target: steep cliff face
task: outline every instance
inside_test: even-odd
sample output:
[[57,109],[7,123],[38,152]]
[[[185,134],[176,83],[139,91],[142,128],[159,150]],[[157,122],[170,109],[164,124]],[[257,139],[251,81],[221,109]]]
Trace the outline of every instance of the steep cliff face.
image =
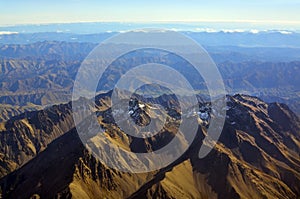
[[71,111],[71,104],[56,105],[40,111],[28,112],[12,118],[6,122],[1,123],[0,142],[0,176],[2,177],[18,168],[44,150],[47,146],[47,145],[60,136],[74,127]]
[[[26,136],[25,142],[11,136],[12,141],[2,140],[9,137],[6,130],[1,133],[1,150],[10,149],[10,153],[3,152],[6,158],[2,160],[1,165],[10,164],[21,165],[19,159],[25,155],[19,155],[24,151],[30,161],[13,172],[3,177],[0,182],[2,197],[18,198],[29,198],[34,196],[44,198],[62,197],[67,198],[220,198],[296,198],[300,196],[300,123],[298,118],[283,104],[274,103],[268,104],[257,98],[244,95],[227,96],[227,114],[224,128],[218,143],[210,153],[203,159],[198,159],[198,152],[205,134],[205,127],[199,128],[196,138],[188,150],[175,162],[163,169],[147,173],[137,174],[122,172],[109,168],[91,155],[81,142],[75,129],[69,130],[64,126],[68,120],[68,105],[62,105],[50,108],[50,112],[45,111],[32,113],[30,117],[25,115],[9,120],[6,125],[7,130],[10,123],[14,128],[13,135]],[[113,120],[108,119],[110,108],[107,108],[107,96],[103,95],[100,99],[102,106],[98,113],[100,124],[106,128],[105,132],[109,140],[129,150],[136,150],[137,145],[147,152],[157,149],[154,146],[165,144],[164,136],[159,136],[152,140],[146,139],[135,140],[116,127]],[[32,133],[29,127],[23,126],[29,123],[33,129]],[[168,128],[167,135],[174,133]],[[8,173],[14,169],[4,170]],[[60,129],[56,134],[56,128]],[[50,138],[45,140],[45,136]]]
[[[136,175],[137,174],[122,173],[109,168],[102,164],[96,159],[86,150],[74,129],[63,135],[50,144],[47,149],[42,152],[35,158],[30,161],[21,168],[3,178],[1,183],[2,197],[15,198],[29,198],[34,196],[38,196],[42,198],[52,198],[56,197],[69,198],[124,198],[134,191],[145,182],[153,177],[152,173]],[[12,192],[8,190],[14,190]]]
[[204,198],[212,193],[219,198],[294,198],[299,197],[300,171],[299,143],[300,135],[299,120],[285,105],[275,103],[267,104],[260,100],[249,96],[237,95],[229,98],[227,116],[226,122],[221,136],[219,142],[211,153],[203,159],[198,159],[196,155],[192,155],[191,160],[199,191]]

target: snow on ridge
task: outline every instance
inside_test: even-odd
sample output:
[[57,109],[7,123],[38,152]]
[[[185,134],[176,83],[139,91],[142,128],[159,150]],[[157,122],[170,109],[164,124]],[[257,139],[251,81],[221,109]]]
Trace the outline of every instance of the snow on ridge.
[[213,33],[247,33],[255,34],[264,33],[278,33],[286,35],[292,34],[297,32],[286,30],[268,30],[250,29],[221,29],[205,28],[196,28],[193,30],[188,31],[191,32],[196,32]]
[[[248,33],[252,34],[269,33],[278,33],[286,35],[295,33],[297,33],[292,31],[286,30],[268,30],[250,29],[221,29],[207,28],[203,28],[185,29],[172,28],[169,28],[165,29],[158,29],[155,31],[162,32],[172,31],[179,32],[189,32],[194,33],[192,32],[207,33]],[[120,33],[121,33],[133,31],[134,32],[143,32],[145,33],[151,30],[143,29],[136,29],[138,30],[116,31]]]
[[249,33],[253,34],[266,33],[278,33],[288,35],[288,34],[292,34],[294,33],[293,31],[283,30],[266,30],[250,29],[251,30],[243,29],[223,29],[219,30],[211,29],[202,29],[205,30],[200,32],[215,33],[219,32],[230,33]]
[[260,30],[255,29],[251,29],[249,32],[253,34],[257,34],[261,32]]
[[18,32],[8,31],[0,31],[0,35],[5,35],[18,34]]
[[[141,32],[146,33],[150,31],[163,32],[173,31],[178,32],[202,33],[229,33],[227,34],[242,33],[256,34],[267,33],[278,33],[284,35],[289,35],[297,33],[299,33],[298,31],[286,30],[271,30],[249,29],[227,29],[207,28],[202,28],[197,28],[188,29],[182,28],[183,29],[175,28],[168,28],[164,29],[158,28],[157,29],[151,28],[146,28],[144,29],[142,28],[134,30],[129,30],[124,29],[124,30],[115,31],[111,30],[103,31],[105,33],[116,33],[137,32]],[[24,33],[22,32],[3,30],[5,31],[0,31],[0,35],[10,35]],[[60,33],[66,33],[71,31],[69,30],[61,30],[59,29],[53,32]]]
[[280,30],[282,31],[277,31],[282,34],[288,34],[286,35],[293,34],[293,32],[292,31]]

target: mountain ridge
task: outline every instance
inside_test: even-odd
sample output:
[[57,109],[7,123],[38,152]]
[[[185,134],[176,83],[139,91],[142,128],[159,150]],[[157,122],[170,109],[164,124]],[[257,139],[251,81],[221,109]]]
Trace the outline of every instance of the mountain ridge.
[[[59,197],[82,197],[97,198],[102,196],[128,198],[137,198],[141,197],[152,198],[172,198],[181,194],[188,198],[247,198],[251,197],[266,198],[297,198],[300,194],[300,159],[299,155],[300,149],[300,124],[299,119],[286,105],[277,103],[267,104],[258,98],[245,95],[226,96],[228,109],[224,128],[218,143],[206,158],[198,159],[198,153],[200,145],[205,135],[205,128],[199,128],[195,140],[188,150],[176,162],[161,170],[147,173],[137,174],[123,173],[107,167],[94,158],[90,154],[83,146],[75,130],[70,130],[52,141],[46,149],[34,157],[21,167],[4,177],[0,181],[2,196],[17,196],[21,191],[25,197],[41,196],[43,198]],[[112,140],[118,140],[122,132],[110,134]],[[185,178],[179,171],[185,171],[187,176],[193,177],[192,181]],[[59,176],[60,183],[52,182],[53,176]],[[47,171],[48,174],[39,180],[43,171]],[[101,95],[102,103],[106,101],[105,95]],[[60,169],[56,168],[64,165],[70,165]],[[183,186],[188,181],[189,187]],[[68,161],[63,164],[58,164],[62,161]],[[68,141],[75,144],[68,145]],[[176,189],[169,188],[175,185]],[[112,125],[108,120],[107,124]]]

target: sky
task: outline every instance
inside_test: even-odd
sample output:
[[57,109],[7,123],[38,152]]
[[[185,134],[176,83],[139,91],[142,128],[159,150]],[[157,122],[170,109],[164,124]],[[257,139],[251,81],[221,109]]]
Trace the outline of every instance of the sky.
[[25,24],[58,23],[83,22],[106,22],[110,21],[125,22],[195,22],[201,21],[228,22],[246,22],[269,23],[277,23],[289,25],[300,25],[300,1],[298,0],[203,0],[104,0],[44,0],[0,0],[0,5],[1,9],[0,16],[0,26],[10,25]]

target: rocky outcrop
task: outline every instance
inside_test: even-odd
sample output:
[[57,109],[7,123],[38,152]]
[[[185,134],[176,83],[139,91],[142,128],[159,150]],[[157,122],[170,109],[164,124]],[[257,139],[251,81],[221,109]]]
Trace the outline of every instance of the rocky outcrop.
[[[44,198],[62,197],[67,198],[183,198],[297,198],[300,194],[300,159],[299,155],[300,145],[300,133],[299,119],[285,105],[276,103],[268,104],[257,98],[245,95],[227,96],[227,114],[225,124],[219,141],[210,153],[203,159],[198,159],[198,152],[201,145],[206,132],[206,127],[199,128],[196,138],[188,150],[176,161],[167,167],[157,171],[147,173],[137,174],[120,172],[106,166],[88,152],[82,144],[75,129],[68,132],[53,141],[46,148],[43,152],[37,154],[25,165],[2,178],[0,182],[2,197],[18,198],[26,198],[37,196]],[[98,114],[100,124],[106,128],[106,133],[110,140],[131,151],[135,144],[131,138],[114,126],[113,120],[103,120],[107,109]],[[29,122],[37,129],[44,129],[46,135],[54,129],[47,121],[58,122],[64,119],[57,116],[52,112],[38,114]],[[146,152],[150,149],[155,151],[154,144],[164,142],[162,137],[157,137],[153,143],[146,139],[139,141],[138,146],[150,145],[150,148],[145,148]],[[16,119],[10,123],[16,128],[21,127],[21,121]],[[37,125],[34,121],[43,120],[47,125]],[[103,99],[108,99],[102,96],[102,105],[106,104]],[[34,153],[28,147],[28,152]],[[12,141],[6,144],[11,145]]]

